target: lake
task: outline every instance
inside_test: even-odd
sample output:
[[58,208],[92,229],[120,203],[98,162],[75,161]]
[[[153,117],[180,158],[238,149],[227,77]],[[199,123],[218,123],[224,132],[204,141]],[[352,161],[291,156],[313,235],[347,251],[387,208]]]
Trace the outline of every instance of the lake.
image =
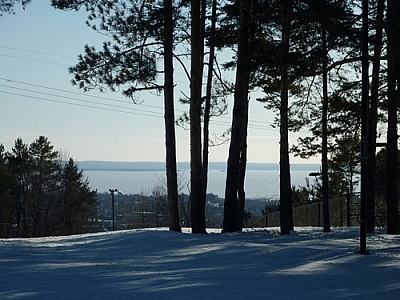
[[[126,194],[134,194],[139,193],[150,194],[153,187],[166,181],[165,171],[84,171],[84,175],[89,179],[91,189],[96,189],[100,192],[108,192],[109,189],[117,189]],[[276,198],[279,194],[279,170],[247,170],[245,184],[246,198]],[[224,196],[226,176],[226,172],[219,170],[209,170],[208,193],[213,193],[223,199]],[[305,186],[308,177],[311,184],[315,178],[308,175],[311,172],[319,171],[314,164],[307,168],[301,168],[301,170],[292,170],[291,175],[292,185],[299,186]],[[189,182],[190,174],[189,170],[179,171],[180,182],[182,182],[182,193],[189,194],[187,186]]]

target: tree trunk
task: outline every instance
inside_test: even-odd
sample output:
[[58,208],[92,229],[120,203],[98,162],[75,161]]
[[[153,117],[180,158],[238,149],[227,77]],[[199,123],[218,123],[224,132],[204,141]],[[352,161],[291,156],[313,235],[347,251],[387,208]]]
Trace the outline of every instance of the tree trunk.
[[378,120],[377,120],[379,96],[379,86],[380,62],[382,46],[383,19],[384,13],[385,0],[378,0],[376,20],[376,27],[374,51],[374,56],[371,86],[370,110],[369,115],[368,138],[369,143],[368,148],[369,160],[368,165],[369,169],[368,173],[367,200],[367,233],[374,233],[375,221],[375,211],[376,177],[376,147],[377,125]]
[[400,69],[400,46],[399,42],[400,38],[400,2],[396,0],[388,0],[387,9],[388,62],[388,121],[387,144],[387,203],[387,234],[396,234],[400,233],[400,229],[398,209],[398,172],[397,168],[398,162],[398,150],[397,142],[398,138],[397,129],[397,115],[399,99]]
[[366,248],[367,218],[367,201],[368,171],[368,120],[369,98],[369,71],[368,48],[369,43],[368,40],[368,11],[369,9],[368,0],[362,0],[362,42],[361,47],[362,53],[361,66],[362,64],[361,77],[362,81],[361,102],[361,189],[360,212],[360,247],[359,254],[367,254],[368,252]]
[[210,114],[211,100],[212,83],[213,73],[213,69],[215,53],[215,35],[216,13],[216,7],[217,1],[213,0],[212,3],[211,31],[210,32],[209,46],[210,50],[209,55],[207,80],[206,93],[205,107],[204,111],[203,144],[203,188],[204,198],[206,199],[207,192],[208,172],[209,133]]
[[288,77],[289,42],[290,28],[290,15],[292,8],[292,0],[283,0],[283,7],[282,38],[282,57],[281,80],[281,93],[280,116],[281,127],[280,128],[280,227],[282,236],[283,235],[289,234],[293,227],[292,199],[291,190],[290,167],[289,156],[288,118],[288,88],[289,84]]
[[[237,219],[237,226],[236,231],[242,231],[244,223],[245,201],[245,191],[244,187],[245,183],[245,177],[247,161],[247,130],[244,130],[243,134],[242,143],[242,147],[240,160],[239,167],[238,192],[238,196]],[[248,117],[248,101],[247,103],[246,110],[246,115],[245,126],[247,129],[248,120],[247,115]]]
[[240,26],[238,36],[238,43],[237,64],[235,88],[231,138],[230,142],[225,192],[224,209],[223,232],[236,232],[238,222],[237,218],[238,214],[238,195],[241,158],[243,160],[243,149],[245,133],[247,129],[247,109],[248,101],[249,79],[251,68],[251,53],[249,45],[249,33],[251,22],[251,14],[252,0],[240,0]]
[[191,11],[191,16],[192,20],[191,27],[191,76],[190,89],[191,93],[190,100],[190,142],[191,146],[190,150],[191,164],[191,189],[190,193],[191,205],[191,213],[192,233],[206,233],[205,216],[205,196],[203,192],[204,188],[202,171],[201,142],[201,109],[202,99],[201,95],[202,81],[203,49],[202,27],[201,16],[201,0],[192,0]]
[[165,15],[164,16],[164,101],[165,113],[164,117],[165,121],[166,143],[166,162],[167,184],[169,223],[169,230],[174,231],[181,232],[180,220],[179,216],[178,195],[177,170],[176,164],[175,123],[174,109],[173,66],[173,18],[172,13],[173,11],[172,0],[164,0]]
[[328,172],[328,139],[327,126],[328,122],[327,118],[328,112],[328,79],[327,62],[328,56],[327,50],[326,31],[325,26],[322,20],[322,33],[323,67],[322,73],[323,81],[323,94],[322,117],[322,150],[321,154],[322,158],[322,190],[323,212],[323,232],[330,232],[330,225],[329,202]]

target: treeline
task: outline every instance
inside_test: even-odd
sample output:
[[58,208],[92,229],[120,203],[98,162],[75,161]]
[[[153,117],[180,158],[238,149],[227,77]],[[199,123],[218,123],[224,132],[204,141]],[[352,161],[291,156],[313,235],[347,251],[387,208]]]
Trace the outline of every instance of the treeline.
[[[276,113],[276,119],[268,120],[279,130],[280,206],[281,234],[289,234],[293,227],[293,197],[290,172],[290,153],[306,159],[313,156],[321,156],[321,198],[323,202],[323,231],[330,231],[329,199],[332,176],[331,168],[338,170],[346,183],[343,189],[354,190],[353,178],[363,164],[363,196],[367,197],[366,216],[361,219],[367,222],[367,232],[374,232],[377,167],[376,153],[384,139],[386,150],[386,187],[387,225],[389,233],[400,233],[398,177],[398,129],[400,65],[400,2],[396,0],[229,0],[224,1],[208,0],[175,1],[171,0],[131,1],[117,0],[109,1],[51,0],[52,6],[62,10],[86,10],[88,16],[87,25],[106,39],[101,48],[86,45],[75,66],[68,68],[73,77],[72,83],[84,91],[101,90],[121,91],[123,95],[135,101],[137,93],[151,90],[164,93],[166,162],[169,220],[169,230],[181,231],[177,174],[175,124],[190,128],[190,171],[191,224],[193,233],[206,233],[206,202],[209,146],[229,141],[224,202],[223,232],[240,231],[243,227],[245,200],[245,180],[247,164],[249,114],[250,94],[254,90],[264,94],[257,99],[267,109]],[[190,94],[179,100],[189,106],[189,112],[176,118],[174,92],[174,64],[180,64],[187,76]],[[210,133],[210,119],[226,113],[228,96],[233,100],[231,128],[213,140]],[[302,129],[310,133],[291,145],[289,135]],[[224,80],[224,70],[235,70],[235,83]],[[219,53],[235,53],[229,61],[221,61]],[[163,73],[163,82],[157,79]]]
[[[189,105],[189,112],[179,118],[178,124],[190,128],[190,172],[191,224],[193,233],[206,233],[206,201],[209,146],[224,140],[229,142],[224,203],[223,232],[242,230],[245,204],[245,179],[247,164],[247,142],[249,118],[250,91],[259,91],[265,93],[259,100],[266,109],[276,112],[275,126],[279,127],[280,199],[280,225],[282,234],[289,234],[293,227],[293,197],[290,174],[290,152],[305,158],[321,155],[321,170],[324,231],[330,231],[329,197],[330,167],[341,169],[341,176],[347,178],[345,189],[354,190],[353,178],[363,161],[368,169],[368,231],[374,231],[376,162],[375,156],[379,131],[386,133],[387,163],[387,190],[388,232],[400,233],[400,225],[398,213],[397,162],[397,146],[398,82],[400,61],[399,52],[400,4],[394,0],[364,1],[334,0],[248,0],[136,1],[73,1],[53,0],[52,5],[58,9],[69,10],[86,9],[89,15],[87,25],[108,37],[100,50],[87,44],[77,64],[68,70],[74,75],[73,84],[86,91],[97,89],[121,90],[124,95],[135,100],[136,93],[145,90],[164,91],[167,179],[170,222],[170,230],[180,231],[176,166],[174,98],[174,63],[181,64],[188,77],[190,94],[181,101]],[[226,112],[227,96],[231,96],[233,105],[231,128],[216,141],[211,139],[209,131],[210,119]],[[370,83],[367,113],[369,118],[368,131],[361,134],[361,94]],[[296,145],[290,145],[289,132],[309,129],[310,136],[302,137]],[[223,69],[234,69],[236,75],[234,83],[224,81]],[[217,54],[226,50],[233,51],[234,55],[231,61],[221,61]],[[359,76],[361,69],[369,71],[362,62],[372,61],[372,76]],[[164,76],[164,84],[158,84],[157,77],[161,72]],[[364,153],[370,153],[361,160],[361,136]]]
[[29,145],[18,138],[10,152],[6,152],[4,146],[0,143],[0,237],[31,237],[84,233],[97,230],[97,209],[96,192],[91,190],[88,183],[72,158],[64,161],[59,152],[55,151],[48,138],[41,136]]

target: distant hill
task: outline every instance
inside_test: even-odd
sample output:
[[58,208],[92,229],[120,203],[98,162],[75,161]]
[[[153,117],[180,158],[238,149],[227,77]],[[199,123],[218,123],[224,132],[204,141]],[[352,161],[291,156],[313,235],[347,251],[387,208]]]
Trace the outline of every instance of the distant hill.
[[165,163],[161,162],[124,162],[102,161],[83,161],[77,163],[79,168],[85,171],[161,171],[165,170]]
[[[77,163],[79,168],[80,169],[86,171],[165,171],[165,162],[125,162],[103,161],[83,161]],[[247,170],[279,170],[279,164],[275,163],[247,163]],[[291,171],[299,170],[297,171],[315,169],[315,172],[319,170],[320,166],[316,164],[291,164]],[[210,170],[217,170],[226,171],[226,162],[212,162],[208,164]],[[190,170],[190,162],[178,162],[178,170]]]

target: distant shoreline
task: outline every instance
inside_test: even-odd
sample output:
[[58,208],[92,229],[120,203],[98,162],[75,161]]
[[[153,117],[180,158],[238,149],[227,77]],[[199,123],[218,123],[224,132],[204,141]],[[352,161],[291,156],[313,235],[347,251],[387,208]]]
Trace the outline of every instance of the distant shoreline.
[[[104,161],[82,161],[77,163],[80,170],[87,171],[130,171],[137,172],[144,171],[142,172],[155,171],[166,171],[165,162],[126,162]],[[247,165],[247,170],[279,170],[279,163],[255,163],[249,162]],[[294,171],[309,170],[312,168],[318,171],[321,165],[317,164],[291,164],[291,170]],[[209,170],[217,170],[226,171],[227,162],[209,162]],[[190,170],[190,162],[178,162],[177,165],[178,170]]]

